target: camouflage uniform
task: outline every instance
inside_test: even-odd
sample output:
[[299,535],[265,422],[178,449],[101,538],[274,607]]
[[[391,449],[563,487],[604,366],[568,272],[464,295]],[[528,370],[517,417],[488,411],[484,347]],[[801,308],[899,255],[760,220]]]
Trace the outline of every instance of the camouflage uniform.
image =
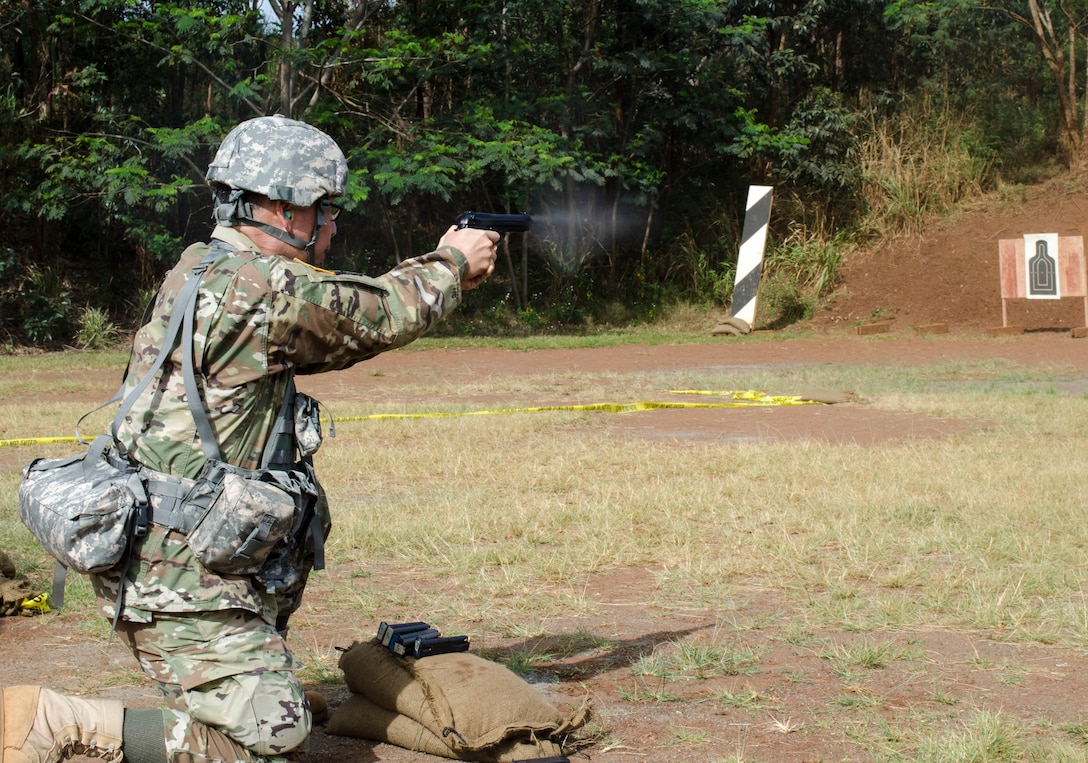
[[[458,304],[467,260],[452,246],[404,262],[380,278],[329,272],[287,258],[262,254],[250,240],[235,229],[219,225],[213,235],[237,249],[216,258],[201,283],[193,342],[208,413],[224,459],[239,466],[257,468],[286,390],[289,368],[302,375],[340,369],[413,341]],[[181,533],[153,524],[149,533],[136,543],[133,560],[122,580],[120,573],[91,576],[102,612],[112,619],[119,586],[125,587],[119,631],[167,700],[167,750],[173,762],[299,760],[311,724],[304,693],[293,672],[299,667],[276,628],[281,603],[249,577],[218,575],[203,568],[194,558]],[[118,439],[138,461],[155,470],[189,478],[196,477],[205,459],[183,388],[180,347],[174,347],[158,380],[149,386],[121,426]],[[132,389],[154,362],[174,302],[192,267],[211,251],[209,244],[189,246],[163,284],[149,321],[136,335],[127,389]]]

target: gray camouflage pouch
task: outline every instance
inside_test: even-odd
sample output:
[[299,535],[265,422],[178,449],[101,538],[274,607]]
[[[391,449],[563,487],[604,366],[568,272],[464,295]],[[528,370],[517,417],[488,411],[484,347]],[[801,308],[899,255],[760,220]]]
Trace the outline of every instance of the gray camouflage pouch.
[[187,537],[187,542],[197,559],[208,569],[220,574],[251,575],[260,571],[274,548],[281,543],[292,529],[298,504],[303,490],[297,475],[281,470],[254,470],[237,467],[221,461],[209,459],[184,502],[189,510],[198,506],[200,513]]
[[25,468],[19,489],[20,515],[23,522],[45,549],[66,568],[82,573],[100,573],[120,564],[133,538],[146,532],[148,497],[139,466],[117,454],[110,435],[101,435],[85,453],[73,457],[58,459],[36,459]]
[[317,400],[303,393],[296,392],[294,399],[294,431],[297,447],[301,457],[311,456],[317,452],[322,444],[323,436],[320,418],[320,405]]

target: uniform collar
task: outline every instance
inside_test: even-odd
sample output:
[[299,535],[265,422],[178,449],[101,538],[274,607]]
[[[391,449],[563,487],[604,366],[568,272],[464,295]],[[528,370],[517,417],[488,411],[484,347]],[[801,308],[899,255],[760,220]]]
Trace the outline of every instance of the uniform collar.
[[239,251],[250,251],[264,253],[251,239],[234,228],[220,225],[217,225],[212,234],[212,238],[221,240],[229,244]]

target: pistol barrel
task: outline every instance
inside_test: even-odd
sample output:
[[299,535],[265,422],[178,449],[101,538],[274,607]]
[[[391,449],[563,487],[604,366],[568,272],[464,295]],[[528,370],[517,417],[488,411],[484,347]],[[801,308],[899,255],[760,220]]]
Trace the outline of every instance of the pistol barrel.
[[505,214],[470,211],[462,213],[458,218],[457,229],[470,228],[492,230],[500,233],[517,232],[528,232],[531,228],[532,216],[528,214]]

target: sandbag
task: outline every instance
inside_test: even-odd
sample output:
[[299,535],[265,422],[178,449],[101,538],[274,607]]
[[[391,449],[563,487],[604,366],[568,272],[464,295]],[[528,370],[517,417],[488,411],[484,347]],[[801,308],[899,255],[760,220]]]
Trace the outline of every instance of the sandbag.
[[504,666],[466,652],[430,656],[420,659],[397,657],[375,641],[357,642],[341,656],[340,665],[352,696],[333,713],[326,726],[326,733],[372,739],[443,757],[492,763],[562,755],[562,749],[570,734],[589,720],[588,702],[567,717],[531,686]]
[[378,706],[363,695],[353,693],[339,706],[326,723],[325,732],[329,734],[387,742],[404,748],[437,756],[450,757],[450,749],[441,738],[410,717]]

